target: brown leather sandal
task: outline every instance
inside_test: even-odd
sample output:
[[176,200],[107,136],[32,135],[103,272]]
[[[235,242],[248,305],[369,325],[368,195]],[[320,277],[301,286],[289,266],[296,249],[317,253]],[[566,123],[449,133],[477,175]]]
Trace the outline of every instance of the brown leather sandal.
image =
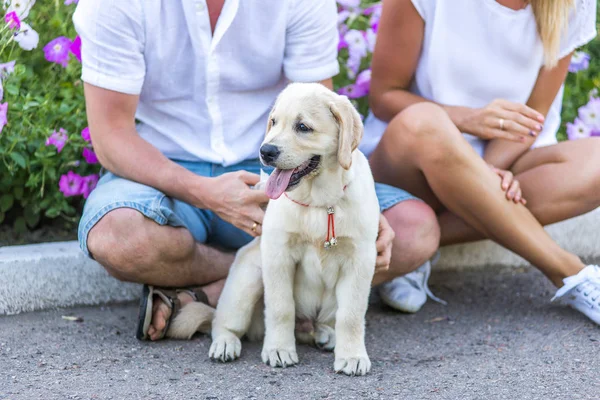
[[152,319],[153,303],[156,295],[171,309],[171,313],[166,323],[166,326],[158,340],[163,339],[168,331],[172,321],[181,309],[181,304],[178,298],[178,294],[182,292],[188,293],[196,302],[200,302],[209,305],[208,298],[204,291],[200,287],[190,288],[182,288],[178,289],[159,287],[147,285],[143,285],[142,295],[140,302],[137,331],[136,332],[136,338],[140,340],[149,340],[148,332]]

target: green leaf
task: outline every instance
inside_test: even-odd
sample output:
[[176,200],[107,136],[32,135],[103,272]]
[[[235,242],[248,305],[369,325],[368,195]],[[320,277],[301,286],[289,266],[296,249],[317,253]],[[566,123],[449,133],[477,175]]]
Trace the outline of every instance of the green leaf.
[[21,216],[17,218],[14,223],[13,228],[17,233],[23,233],[27,232],[27,228],[25,219],[23,219],[25,218]]
[[12,152],[14,153],[10,153],[10,157],[14,160],[13,161],[23,168],[26,168],[26,161],[24,157],[21,154]]
[[49,218],[55,218],[59,216],[61,211],[56,208],[51,208],[47,210],[46,209],[45,216],[47,216]]
[[5,194],[0,197],[0,211],[5,212],[12,208],[12,207],[14,203],[14,199],[13,195],[9,194]]
[[24,216],[26,222],[29,227],[29,228],[33,228],[39,223],[40,219],[40,214],[32,209],[32,207],[29,207],[25,209]]

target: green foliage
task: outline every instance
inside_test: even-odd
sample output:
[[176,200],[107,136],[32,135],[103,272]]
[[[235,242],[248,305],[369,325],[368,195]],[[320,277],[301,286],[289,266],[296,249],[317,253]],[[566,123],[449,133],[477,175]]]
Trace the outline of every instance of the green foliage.
[[[83,202],[82,196],[66,197],[59,190],[59,181],[61,176],[71,170],[81,175],[89,175],[98,171],[98,165],[87,165],[82,159],[82,150],[89,145],[81,137],[80,133],[86,126],[80,63],[72,56],[66,69],[45,59],[43,47],[57,36],[65,36],[74,40],[76,34],[71,21],[75,5],[64,6],[64,0],[44,1],[38,0],[26,21],[41,35],[38,47],[32,51],[24,51],[13,41],[7,41],[8,36],[0,31],[0,62],[17,61],[15,71],[3,80],[5,102],[9,104],[8,123],[0,134],[0,223],[11,223],[17,231],[34,228],[46,219],[61,217],[68,221],[76,222]],[[596,40],[583,49],[591,55],[590,69],[574,74],[569,74],[566,85],[563,115],[563,126],[559,134],[560,139],[566,139],[564,123],[574,120],[578,108],[587,102],[590,92],[600,86],[600,40]],[[341,72],[334,80],[337,89],[354,83],[347,70],[348,49],[342,49],[340,53]],[[56,147],[44,145],[51,133],[63,127],[68,133],[68,140],[63,150],[58,154]],[[365,16],[355,16],[348,21],[349,28],[364,31],[369,27],[369,18]],[[368,99],[364,97],[354,101],[362,115],[366,115],[368,111]],[[361,61],[360,71],[368,69],[371,61],[370,54]],[[363,9],[377,0],[362,0]]]
[[[575,73],[569,73],[566,80],[563,102],[562,119],[562,126],[557,136],[559,140],[567,140],[566,129],[566,123],[574,120],[577,115],[578,108],[582,106],[588,102],[590,95],[600,88],[600,40],[598,37],[580,50],[584,51],[589,54],[591,58],[589,69]],[[598,31],[600,31],[600,0],[598,0],[597,15],[597,23]]]
[[[3,80],[5,102],[9,103],[7,123],[0,135],[0,223],[12,223],[17,231],[36,227],[42,218],[62,217],[75,222],[82,202],[82,197],[65,197],[59,190],[58,182],[61,176],[70,170],[86,175],[97,171],[98,167],[87,165],[80,155],[87,144],[81,137],[80,133],[86,126],[82,83],[80,79],[81,65],[72,54],[67,68],[47,61],[44,57],[43,47],[55,37],[64,36],[74,39],[76,35],[71,22],[74,6],[66,6],[61,2],[37,2],[27,19],[40,36],[39,46],[32,51],[24,51],[14,41],[1,43],[0,61],[5,62],[17,59],[15,71]],[[68,133],[68,141],[60,154],[55,147],[45,145],[46,139],[58,128],[64,128]]]

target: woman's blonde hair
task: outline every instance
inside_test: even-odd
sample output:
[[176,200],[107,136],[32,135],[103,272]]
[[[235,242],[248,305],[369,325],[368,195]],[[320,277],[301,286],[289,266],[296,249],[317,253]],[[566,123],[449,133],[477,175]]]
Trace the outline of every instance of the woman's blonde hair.
[[569,16],[573,6],[574,0],[530,0],[531,5],[535,16],[538,30],[544,49],[544,63],[546,67],[551,68],[556,66],[559,57],[561,37],[568,27]]

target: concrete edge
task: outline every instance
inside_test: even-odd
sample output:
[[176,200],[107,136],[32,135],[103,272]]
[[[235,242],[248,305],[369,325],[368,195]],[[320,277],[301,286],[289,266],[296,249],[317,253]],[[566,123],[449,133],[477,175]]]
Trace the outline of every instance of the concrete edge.
[[[19,246],[7,246],[0,249],[0,315],[9,315],[38,310],[85,305],[93,305],[138,300],[140,292],[140,285],[120,282],[110,276],[98,263],[85,257],[76,241]],[[442,249],[442,256],[434,270],[456,270],[482,268],[489,265],[518,268],[530,265],[525,260],[489,241],[484,241],[472,244],[452,246]],[[588,263],[600,263],[600,209],[586,215],[547,227],[548,233],[564,248],[580,256]]]

